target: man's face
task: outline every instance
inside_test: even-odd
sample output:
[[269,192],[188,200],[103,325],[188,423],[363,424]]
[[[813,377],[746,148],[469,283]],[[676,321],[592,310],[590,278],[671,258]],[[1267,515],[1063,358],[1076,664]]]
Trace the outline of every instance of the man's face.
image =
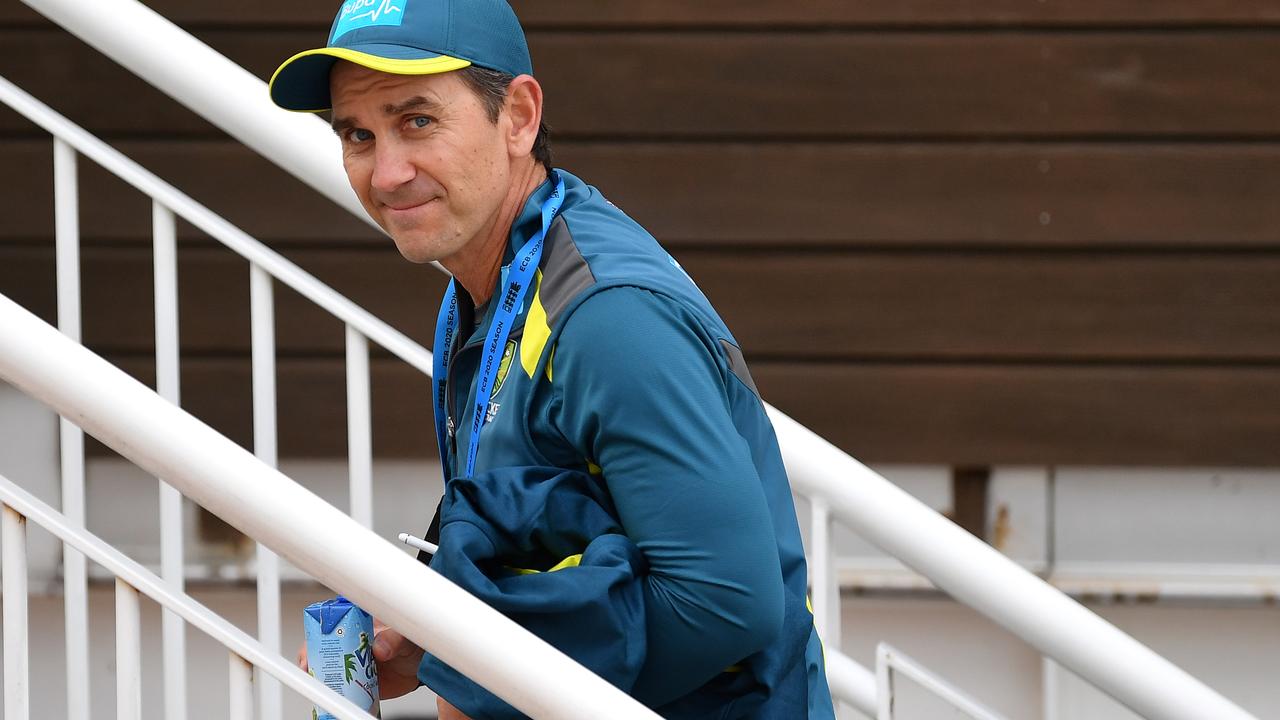
[[493,124],[479,98],[452,72],[433,75],[394,75],[370,70],[344,61],[336,64],[330,78],[334,125],[342,143],[345,169],[351,184],[368,213],[391,235],[403,257],[417,263],[449,258],[465,248],[470,241],[491,230],[511,182],[511,163],[503,133],[505,113]]

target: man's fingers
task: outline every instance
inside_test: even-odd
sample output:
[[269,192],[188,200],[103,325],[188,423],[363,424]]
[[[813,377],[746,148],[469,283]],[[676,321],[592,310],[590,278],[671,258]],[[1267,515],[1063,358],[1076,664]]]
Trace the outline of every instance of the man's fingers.
[[373,648],[375,659],[381,662],[385,662],[397,657],[401,657],[411,654],[415,646],[398,632],[393,629],[384,626],[384,630],[376,634]]

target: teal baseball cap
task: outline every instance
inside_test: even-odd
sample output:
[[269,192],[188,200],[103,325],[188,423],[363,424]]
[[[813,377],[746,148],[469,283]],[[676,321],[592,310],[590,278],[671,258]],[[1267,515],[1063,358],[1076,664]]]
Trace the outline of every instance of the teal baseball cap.
[[280,107],[299,112],[321,112],[331,109],[329,74],[337,60],[345,60],[380,72],[409,75],[439,74],[473,65],[513,75],[532,74],[532,65],[524,32],[507,0],[345,0],[334,19],[326,47],[303,51],[287,59],[274,73],[269,84],[270,97]]

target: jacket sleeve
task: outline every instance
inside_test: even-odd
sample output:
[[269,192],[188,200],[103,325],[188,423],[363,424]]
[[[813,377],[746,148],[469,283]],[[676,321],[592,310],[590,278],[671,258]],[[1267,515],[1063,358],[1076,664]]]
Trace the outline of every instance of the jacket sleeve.
[[679,303],[642,289],[628,287],[605,290],[584,301],[566,322],[554,350],[551,421],[565,440],[600,468],[623,527],[650,565],[645,590],[647,656],[633,694],[654,707],[690,692],[730,666],[765,647],[779,635],[783,614],[783,584],[774,533],[762,486],[746,444],[732,422],[725,377],[717,363],[718,343]]

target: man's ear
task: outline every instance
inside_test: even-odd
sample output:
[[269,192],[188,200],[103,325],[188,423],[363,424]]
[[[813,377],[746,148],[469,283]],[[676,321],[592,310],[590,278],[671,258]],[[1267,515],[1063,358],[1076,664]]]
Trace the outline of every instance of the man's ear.
[[505,105],[506,114],[510,125],[507,138],[510,154],[517,157],[531,154],[542,118],[543,92],[539,84],[531,75],[520,75],[513,79],[509,85]]

